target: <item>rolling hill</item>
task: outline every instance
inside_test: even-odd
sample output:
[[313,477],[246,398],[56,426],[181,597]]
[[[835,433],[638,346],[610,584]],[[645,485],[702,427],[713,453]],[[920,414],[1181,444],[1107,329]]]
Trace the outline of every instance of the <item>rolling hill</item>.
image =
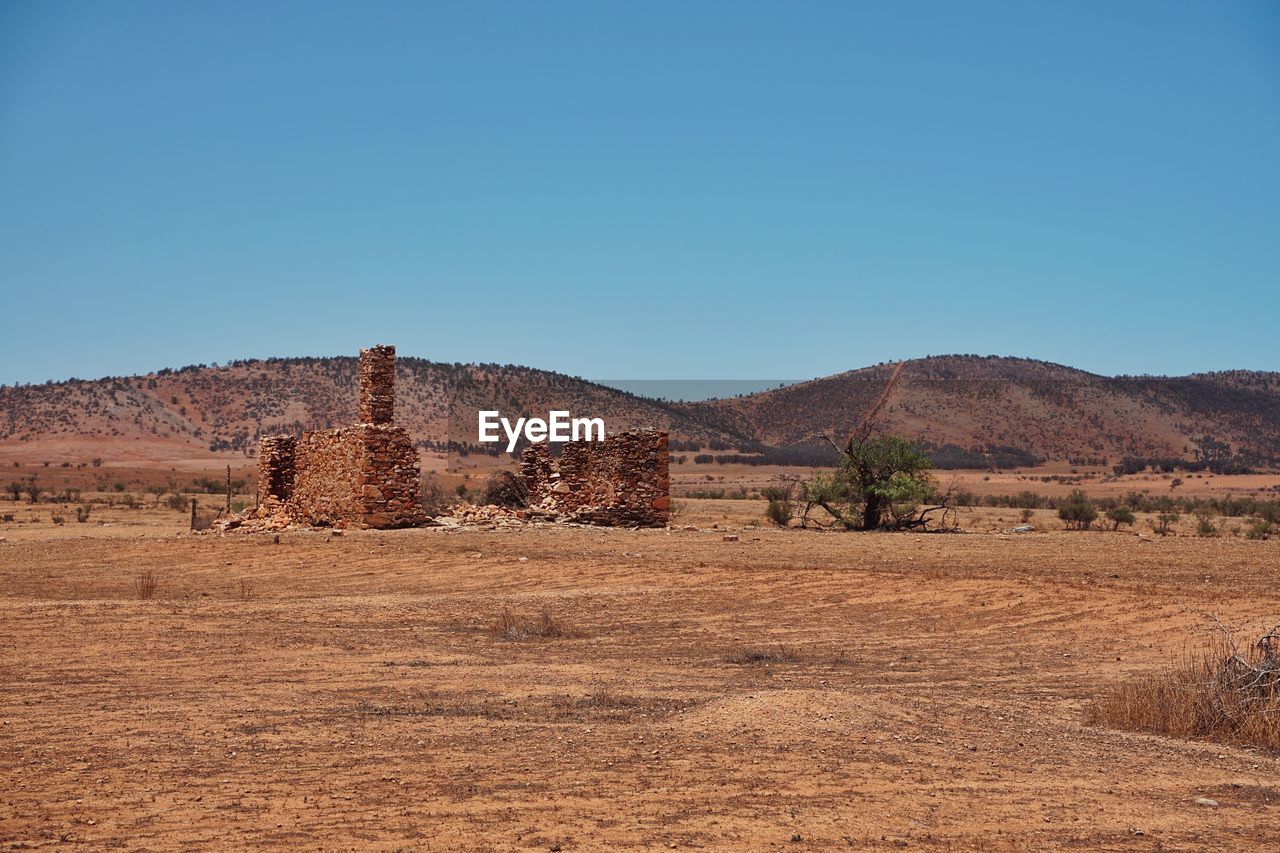
[[[1053,460],[1117,460],[1123,457],[1190,457],[1207,437],[1229,444],[1233,451],[1267,458],[1280,455],[1280,373],[1237,371],[1177,377],[1104,377],[1060,365],[1026,359],[970,356],[942,356],[907,361],[875,418],[880,428],[938,447],[949,445],[965,449],[1002,447]],[[886,389],[894,365],[883,364],[737,398],[691,404],[686,408],[741,434],[775,447],[811,442],[816,432],[844,438]]]
[[[1237,371],[1176,377],[1105,377],[1054,364],[1017,358],[946,356],[907,361],[875,418],[880,428],[919,440],[935,449],[984,453],[1000,448],[1007,458],[1112,463],[1126,456],[1191,458],[1208,438],[1230,445],[1231,452],[1268,460],[1280,455],[1280,373]],[[59,460],[90,454],[126,460],[169,459],[251,453],[259,435],[339,425],[355,420],[357,363],[355,357],[270,359],[163,370],[145,375],[0,388],[0,455]],[[397,419],[424,449],[443,449],[450,440],[474,442],[476,409],[494,408],[506,415],[543,414],[554,407],[605,418],[610,430],[645,425],[669,430],[676,441],[719,447],[812,445],[818,433],[844,437],[884,393],[895,365],[883,364],[736,398],[676,404],[648,399],[567,375],[516,366],[446,364],[401,356],[397,368]]]
[[[244,454],[255,448],[260,435],[330,427],[355,422],[357,406],[357,358],[327,358],[286,358],[237,362],[224,366],[193,366],[141,375],[0,388],[0,450],[58,459],[82,448],[102,447],[102,454],[117,459],[170,459],[227,452]],[[561,374],[516,366],[447,364],[400,356],[397,360],[396,419],[424,449],[443,449],[450,440],[475,443],[477,409],[495,409],[510,418],[562,409],[604,418],[610,431],[643,426],[665,429],[688,440],[740,444],[743,437],[727,434],[705,419],[706,415]]]

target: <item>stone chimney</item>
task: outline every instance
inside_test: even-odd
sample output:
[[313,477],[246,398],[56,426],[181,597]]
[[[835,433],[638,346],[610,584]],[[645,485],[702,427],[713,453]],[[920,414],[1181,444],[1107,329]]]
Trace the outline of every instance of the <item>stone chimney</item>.
[[394,415],[395,347],[390,345],[380,345],[360,350],[359,367],[359,422],[367,424],[392,424]]

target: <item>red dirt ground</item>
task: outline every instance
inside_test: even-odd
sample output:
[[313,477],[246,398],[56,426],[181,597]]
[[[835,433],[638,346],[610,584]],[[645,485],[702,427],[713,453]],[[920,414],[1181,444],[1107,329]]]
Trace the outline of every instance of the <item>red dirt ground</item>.
[[[135,530],[66,526],[0,541],[0,842],[11,847],[352,847],[386,849],[594,849],[618,847],[797,849],[833,847],[1259,849],[1280,845],[1280,760],[1263,751],[1100,729],[1085,724],[1086,703],[1111,679],[1161,666],[1196,639],[1190,605],[1251,626],[1276,621],[1280,542],[1174,537],[1149,541],[1131,534],[835,534],[738,528],[739,542],[722,542],[722,531],[620,531],[556,528],[507,531],[297,532],[271,536],[177,536],[175,518]],[[529,617],[546,607],[574,636],[511,642],[490,630],[504,606]],[[145,571],[158,578],[156,598],[138,601],[134,581]],[[779,660],[742,663],[754,650]]]

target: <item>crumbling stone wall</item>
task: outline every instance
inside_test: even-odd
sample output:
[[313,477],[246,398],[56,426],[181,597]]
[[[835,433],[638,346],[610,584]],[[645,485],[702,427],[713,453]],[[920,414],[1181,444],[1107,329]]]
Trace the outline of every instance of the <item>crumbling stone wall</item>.
[[361,351],[359,371],[360,389],[360,423],[344,428],[304,432],[300,438],[286,435],[262,438],[259,445],[259,513],[311,524],[353,524],[366,527],[385,528],[409,526],[426,520],[418,501],[420,476],[418,455],[406,430],[391,424],[394,411],[394,347],[380,346]]
[[529,491],[531,505],[565,514],[577,521],[605,526],[665,526],[670,518],[668,433],[648,430],[614,434],[601,442],[587,441],[567,442],[557,467],[545,443],[532,444],[523,452],[521,474]]
[[294,435],[279,435],[261,438],[259,443],[258,464],[259,473],[258,486],[258,506],[276,506],[286,503],[293,490],[295,477],[295,458],[297,439]]
[[402,527],[421,522],[423,517],[418,501],[419,466],[417,454],[406,432],[399,427],[374,424],[358,424],[350,427],[304,433],[297,446],[294,484],[288,507],[301,520],[314,525],[347,522],[378,528]]
[[299,522],[331,524],[341,520],[354,520],[363,516],[364,508],[360,498],[361,491],[356,472],[360,471],[362,452],[361,437],[355,429],[339,429],[304,432],[299,441],[295,459],[295,480],[288,504],[289,511]]

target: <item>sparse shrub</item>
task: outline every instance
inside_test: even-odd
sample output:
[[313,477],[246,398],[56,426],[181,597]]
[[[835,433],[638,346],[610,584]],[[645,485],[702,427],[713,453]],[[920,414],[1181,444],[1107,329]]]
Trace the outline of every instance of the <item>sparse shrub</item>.
[[1176,512],[1162,512],[1157,515],[1156,519],[1151,522],[1153,531],[1162,536],[1168,535],[1172,524],[1179,520],[1180,514]]
[[771,521],[780,527],[787,527],[792,517],[792,511],[790,505],[787,501],[778,499],[771,499],[766,509],[766,517]]
[[91,505],[87,504],[84,504],[76,508],[76,518],[78,523],[86,523],[89,519],[91,512]]
[[538,615],[531,617],[517,615],[508,608],[502,608],[491,632],[497,638],[510,641],[520,641],[537,638],[563,638],[577,636],[577,632],[563,621],[555,619],[545,606]]
[[435,472],[426,472],[421,478],[420,503],[425,513],[430,516],[441,515],[446,511],[449,502],[445,490]]
[[1088,530],[1099,515],[1097,509],[1084,492],[1075,489],[1059,507],[1058,511],[1060,519],[1064,521],[1069,529],[1082,530]]
[[1242,651],[1225,631],[1206,650],[1189,655],[1165,671],[1117,684],[1095,701],[1089,712],[1091,723],[1185,738],[1199,738],[1272,748],[1280,747],[1280,660],[1274,630]]
[[157,579],[153,572],[147,571],[139,574],[135,581],[135,588],[138,598],[144,600],[150,599],[154,596],[157,586]]
[[206,509],[197,511],[191,523],[190,530],[199,531],[210,529],[214,523],[221,515],[222,510],[210,510]]
[[1023,508],[1020,513],[1020,519],[1021,523],[1026,524],[1032,520],[1034,512],[1031,508]]
[[239,581],[239,589],[238,593],[240,600],[247,601],[255,597],[254,587],[251,581],[242,577]]
[[1049,498],[1028,490],[1023,490],[1013,497],[1008,505],[1033,509],[1045,508],[1049,506]]
[[527,506],[529,494],[523,478],[509,471],[501,470],[493,473],[486,480],[480,496],[480,504],[514,508]]
[[460,498],[466,498],[468,491],[467,487],[465,483],[459,483],[455,488],[455,494]]
[[66,517],[58,514],[53,514],[51,517],[51,521],[56,525],[61,525],[65,524]]
[[1197,528],[1197,535],[1204,537],[1213,537],[1218,535],[1218,530],[1212,521],[1213,515],[1212,511],[1207,509],[1201,509],[1196,511],[1196,515],[1198,519]]
[[1135,523],[1136,517],[1132,510],[1126,506],[1117,506],[1107,510],[1106,516],[1112,523],[1112,529],[1117,530],[1124,525],[1131,525]]
[[166,500],[166,504],[169,509],[176,511],[188,511],[190,504],[187,497],[180,493],[176,493],[169,496]]
[[12,481],[6,486],[6,490],[9,494],[12,500],[16,502],[20,500],[25,490],[25,484],[19,481]]
[[712,489],[710,490],[691,490],[686,493],[686,497],[693,499],[706,499],[715,500],[724,499],[727,492],[723,489]]
[[1273,525],[1269,521],[1262,519],[1254,519],[1245,532],[1245,538],[1249,540],[1266,540],[1273,534],[1274,530]]
[[5,522],[13,522],[15,517],[13,513],[6,513],[0,516],[0,520],[3,520]]
[[781,663],[795,662],[796,658],[795,654],[781,644],[773,648],[765,647],[747,647],[733,653],[726,657],[726,662],[734,664]]
[[[211,494],[225,495],[227,488],[226,479],[210,478],[196,478],[191,481],[195,491]],[[233,494],[240,493],[245,490],[246,483],[245,479],[232,479],[231,484],[231,490]]]

